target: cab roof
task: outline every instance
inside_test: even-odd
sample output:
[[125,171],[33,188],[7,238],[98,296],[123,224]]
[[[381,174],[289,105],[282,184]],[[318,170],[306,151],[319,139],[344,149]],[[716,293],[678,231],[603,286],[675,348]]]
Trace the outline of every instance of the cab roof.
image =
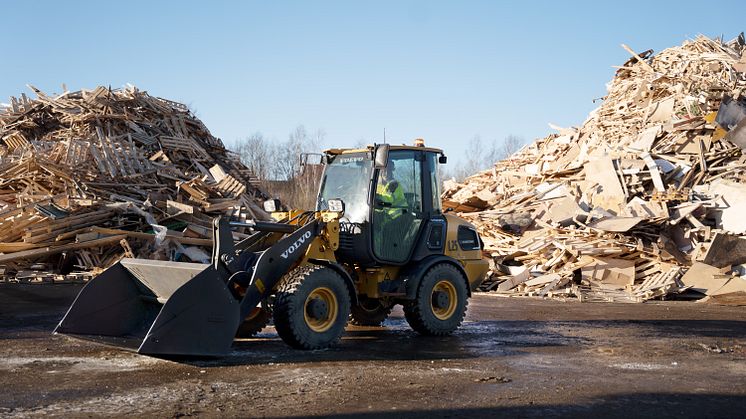
[[[348,149],[342,148],[335,148],[324,150],[325,154],[333,155],[348,154],[366,152],[370,152],[375,149],[375,145],[369,145],[365,148],[352,148]],[[390,145],[390,150],[407,150],[422,151],[431,152],[439,154],[444,154],[443,150],[437,148],[425,147],[410,145]]]

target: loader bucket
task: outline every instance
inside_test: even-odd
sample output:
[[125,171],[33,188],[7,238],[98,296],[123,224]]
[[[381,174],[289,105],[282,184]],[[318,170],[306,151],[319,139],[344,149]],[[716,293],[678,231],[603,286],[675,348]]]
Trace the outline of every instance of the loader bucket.
[[239,304],[229,291],[212,265],[133,259],[123,259],[86,284],[54,332],[71,335],[132,349],[142,354],[157,355],[217,356],[226,354],[229,350],[239,324]]

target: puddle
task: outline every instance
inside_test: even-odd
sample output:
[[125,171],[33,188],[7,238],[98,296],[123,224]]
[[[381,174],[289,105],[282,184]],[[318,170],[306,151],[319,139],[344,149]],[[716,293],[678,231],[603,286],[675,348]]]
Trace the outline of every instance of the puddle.
[[614,364],[608,365],[612,368],[628,370],[655,371],[653,370],[671,369],[677,367],[678,365],[677,363],[665,364],[638,363],[622,363],[620,364]]

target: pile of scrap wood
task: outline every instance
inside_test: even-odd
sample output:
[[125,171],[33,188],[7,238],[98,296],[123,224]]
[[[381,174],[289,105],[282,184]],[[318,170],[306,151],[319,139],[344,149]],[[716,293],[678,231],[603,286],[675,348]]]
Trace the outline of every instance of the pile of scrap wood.
[[245,219],[266,219],[267,215],[256,202],[267,198],[255,186],[256,182],[249,170],[184,105],[150,95],[133,87],[113,90],[103,87],[51,96],[31,87],[37,97],[31,100],[25,94],[0,108],[0,280],[36,280],[85,279],[125,257],[139,257],[168,260],[208,261],[212,242],[211,219],[219,215]]
[[[490,169],[467,178],[463,184],[447,181],[443,197],[446,208],[452,208],[476,224],[495,263],[492,276],[483,284],[483,289],[516,295],[569,296],[585,300],[640,301],[683,293],[688,296],[735,297],[746,295],[746,282],[741,265],[746,261],[746,147],[746,45],[743,35],[729,42],[700,37],[654,55],[652,51],[637,53],[623,45],[632,57],[618,69],[601,106],[592,112],[581,128],[554,128],[559,132],[533,142]],[[719,243],[727,243],[735,251],[717,256]]]

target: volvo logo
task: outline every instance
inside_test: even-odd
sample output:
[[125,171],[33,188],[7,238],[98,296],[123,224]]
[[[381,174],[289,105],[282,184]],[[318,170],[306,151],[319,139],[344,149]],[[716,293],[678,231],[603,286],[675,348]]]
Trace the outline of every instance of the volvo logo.
[[308,231],[302,235],[299,239],[285,250],[281,255],[282,258],[286,259],[300,247],[301,247],[306,240],[311,237],[312,234],[311,231]]

